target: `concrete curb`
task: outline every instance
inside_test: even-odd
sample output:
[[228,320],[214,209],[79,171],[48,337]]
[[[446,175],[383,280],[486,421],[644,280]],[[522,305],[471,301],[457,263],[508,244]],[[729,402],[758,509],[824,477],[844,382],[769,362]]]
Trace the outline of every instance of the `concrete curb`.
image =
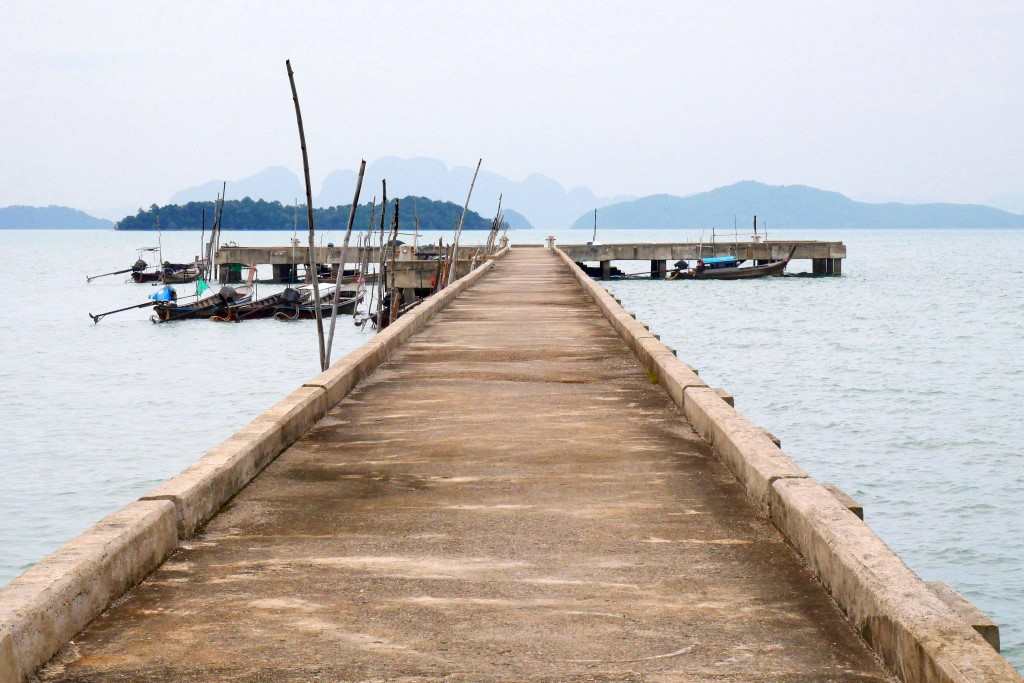
[[694,428],[706,440],[734,474],[759,512],[769,518],[815,573],[853,625],[896,675],[908,683],[1020,683],[1022,679],[1010,664],[948,606],[846,506],[793,462],[772,440],[765,431],[748,421],[683,363],[645,327],[632,318],[603,287],[597,284],[560,250],[554,250],[650,374],[660,382]]
[[1020,676],[987,642],[955,613],[858,518],[828,491],[812,479],[775,480],[771,514],[775,525],[804,558],[859,632],[903,681],[952,683],[985,682],[1020,682]]
[[138,501],[103,519],[19,576],[0,591],[0,680],[5,683],[25,680],[112,602],[140,581],[167,558],[178,545],[175,505],[167,501]]
[[232,436],[205,453],[196,463],[119,511],[108,516],[0,589],[0,683],[16,683],[27,679],[111,603],[137,584],[174,552],[180,539],[189,538],[264,468],[322,418],[326,412],[441,310],[494,267],[495,260],[508,253],[508,247],[410,312],[264,412]]

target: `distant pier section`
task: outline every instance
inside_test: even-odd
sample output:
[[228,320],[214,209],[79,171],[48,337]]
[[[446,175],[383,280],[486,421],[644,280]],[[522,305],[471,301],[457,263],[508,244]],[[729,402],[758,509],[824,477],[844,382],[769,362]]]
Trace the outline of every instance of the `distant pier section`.
[[[241,266],[272,266],[273,282],[290,283],[309,278],[298,276],[298,266],[306,267],[309,261],[309,249],[303,246],[220,246],[213,259],[221,282],[241,282]],[[419,289],[432,287],[439,273],[438,257],[442,252],[435,243],[415,245],[402,244],[395,253],[395,262],[384,262],[384,269],[387,273],[389,287]],[[482,245],[459,246],[456,276],[462,277],[484,258]],[[376,264],[381,263],[381,251],[379,247],[352,247],[347,248],[344,257],[346,265],[363,263]],[[342,258],[341,247],[328,245],[315,248],[315,259],[321,268],[330,268],[332,281]],[[390,261],[390,253],[385,249],[385,259]]]
[[729,255],[738,259],[758,263],[784,259],[792,251],[792,260],[811,260],[813,274],[841,276],[847,249],[842,241],[766,240],[757,241],[721,242],[715,245],[697,242],[656,243],[584,244],[580,245],[558,244],[559,249],[576,263],[595,262],[600,263],[603,280],[609,277],[612,261],[650,261],[652,278],[664,277],[669,265],[680,260],[690,261],[704,257]]

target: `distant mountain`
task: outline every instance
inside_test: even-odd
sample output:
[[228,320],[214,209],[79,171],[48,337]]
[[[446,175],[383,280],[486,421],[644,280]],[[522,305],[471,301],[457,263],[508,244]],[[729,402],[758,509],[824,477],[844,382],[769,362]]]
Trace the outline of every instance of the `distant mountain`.
[[34,229],[38,228],[61,229],[107,229],[112,227],[113,223],[104,219],[96,218],[82,211],[68,207],[52,205],[44,207],[22,206],[0,207],[0,229]]
[[[239,199],[245,197],[270,201],[277,201],[283,204],[292,204],[297,198],[304,203],[305,192],[304,184],[297,175],[285,167],[276,166],[266,168],[253,175],[236,180],[228,180],[226,194],[227,198]],[[170,198],[169,204],[185,204],[189,202],[202,202],[213,201],[222,190],[222,180],[212,180],[202,184],[179,191]]]
[[[486,159],[475,185],[471,206],[482,215],[493,215],[500,193],[506,206],[514,206],[521,215],[529,216],[533,226],[556,228],[566,226],[581,212],[622,200],[627,197],[600,198],[586,187],[567,189],[555,180],[539,174],[532,174],[520,182],[487,170]],[[448,167],[444,162],[429,158],[410,158],[384,157],[367,165],[362,195],[380,194],[381,179],[387,179],[389,192],[415,193],[463,205],[472,178],[473,168],[466,166]],[[351,199],[356,178],[355,170],[332,171],[325,179],[316,203],[322,206],[346,202]]]
[[520,213],[511,209],[503,209],[504,221],[509,224],[509,229],[531,229],[534,227],[527,218]]
[[[516,206],[520,215],[529,216],[532,223],[542,227],[566,227],[581,212],[622,200],[629,197],[604,198],[595,196],[588,188],[567,189],[557,182],[542,175],[534,174],[521,181],[515,181],[487,170],[486,159],[475,187],[470,207],[482,215],[494,215],[499,194],[503,194],[505,206]],[[424,196],[463,205],[474,170],[466,166],[448,167],[444,162],[434,159],[385,157],[368,164],[362,192],[362,197],[380,199],[382,178],[388,180],[388,195],[407,195]],[[227,182],[227,198],[247,197],[290,204],[297,198],[302,202],[305,192],[303,183],[298,175],[284,167],[270,167],[248,177]],[[351,168],[329,172],[313,202],[317,206],[347,205],[353,196],[356,174]],[[169,204],[182,204],[192,201],[212,201],[221,189],[221,180],[214,180],[174,193]]]
[[[301,234],[306,232],[306,215],[304,207],[296,213],[293,206],[247,198],[239,200],[227,200],[223,206],[223,230],[292,230],[296,224]],[[206,225],[208,230],[212,222],[214,202],[190,202],[182,205],[151,206],[147,211],[140,210],[136,215],[123,218],[115,228],[119,230],[155,230],[158,216],[161,230],[200,230],[203,223],[203,210],[206,210]],[[414,231],[415,226],[413,204],[422,230],[450,230],[454,228],[462,211],[462,206],[449,202],[434,201],[425,197],[404,197],[399,200],[399,229],[404,232]],[[349,205],[314,209],[314,221],[318,231],[343,231],[347,225]],[[470,210],[464,222],[464,230],[485,230],[490,228],[491,221]],[[357,207],[354,228],[364,232],[370,220],[370,202]],[[384,225],[390,230],[395,201],[389,200]],[[376,207],[374,230],[379,226],[380,203]]]
[[990,198],[987,203],[992,206],[1012,212],[1017,213],[1024,213],[1024,191],[1020,192],[1009,192],[997,195]]
[[[937,203],[933,204],[869,203],[856,201],[838,193],[800,185],[774,186],[752,181],[744,181],[713,190],[684,197],[669,195],[654,195],[605,207],[598,212],[598,226],[606,228],[731,228],[735,216],[743,227],[751,225],[752,215],[757,215],[776,228],[983,228],[1024,227],[1024,216],[982,205]],[[573,228],[590,229],[594,220],[589,211],[575,221]]]

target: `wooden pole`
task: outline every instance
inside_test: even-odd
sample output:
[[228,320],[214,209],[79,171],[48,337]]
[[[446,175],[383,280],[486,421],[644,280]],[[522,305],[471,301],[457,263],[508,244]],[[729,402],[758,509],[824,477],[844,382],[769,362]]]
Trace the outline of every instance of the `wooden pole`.
[[444,255],[443,238],[439,238],[437,255],[438,261],[436,273],[434,281],[433,292],[437,292],[439,289],[445,274],[444,269]]
[[376,328],[381,330],[382,310],[385,289],[387,285],[386,279],[384,275],[385,253],[385,242],[384,237],[387,200],[386,187],[386,179],[382,179],[382,211],[380,221],[380,241],[377,277],[379,284],[377,292],[377,299],[375,311],[376,317]]
[[397,316],[398,307],[401,301],[400,289],[397,286],[396,262],[397,250],[394,246],[397,240],[399,229],[399,198],[394,199],[394,212],[392,228],[389,241],[390,245],[390,260],[389,271],[395,279],[395,283],[390,289],[388,324],[393,323]]
[[414,196],[413,200],[414,230],[413,250],[414,256],[418,248],[418,242],[420,227],[420,221],[418,215],[416,200]]
[[477,176],[482,163],[482,157],[478,162],[467,195],[466,201],[455,232],[453,246],[453,252],[452,263],[447,276],[445,284],[447,286],[453,279],[457,279],[458,252],[459,242],[470,200]]
[[[376,198],[374,194],[371,204],[370,212],[364,244],[364,250],[361,263],[361,274],[364,280],[369,275],[368,271],[370,256],[370,252],[372,249],[373,227],[373,222],[375,214]],[[373,300],[375,292],[376,278],[370,282],[370,291],[369,295],[366,299],[367,303],[367,320],[369,317],[370,310],[369,308],[370,304]]]
[[288,75],[294,103],[303,162],[307,203],[308,238],[309,250],[308,259],[312,280],[313,298],[317,330],[321,371],[326,370],[328,366],[319,293],[318,274],[315,251],[315,230],[308,156],[300,107],[290,60],[286,60],[286,68]]
[[216,234],[210,236],[213,241],[213,253],[214,258],[219,250],[220,237],[222,226],[222,219],[226,194],[226,181],[222,181],[222,191],[220,195],[219,204],[216,221]]
[[326,346],[327,361],[330,365],[331,352],[341,288],[347,255],[348,248],[359,200],[366,164],[365,160],[361,160],[355,192],[348,219],[346,231],[341,250],[339,268],[336,280],[336,287],[332,304],[331,319]]
[[503,195],[499,193],[499,197],[497,211],[488,236],[488,240],[485,254],[490,255],[493,251],[497,236],[497,233],[501,226],[502,218],[502,214],[501,210]]
[[203,252],[205,241],[205,206],[200,209],[202,213],[201,224],[201,228],[200,249],[195,259],[198,273],[201,278],[206,278],[206,272],[203,263],[205,260],[203,257]]

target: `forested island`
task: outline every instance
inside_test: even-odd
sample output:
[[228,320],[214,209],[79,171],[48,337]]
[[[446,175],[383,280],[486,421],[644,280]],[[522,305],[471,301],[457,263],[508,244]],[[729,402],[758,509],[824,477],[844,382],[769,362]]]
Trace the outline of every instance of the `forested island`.
[[[277,201],[269,202],[246,197],[240,200],[229,200],[224,203],[222,230],[307,230],[305,206],[286,206]],[[205,208],[205,227],[210,229],[214,213],[214,201],[158,206],[153,204],[146,210],[140,209],[136,215],[125,217],[115,225],[116,230],[156,230],[158,217],[161,231],[200,230],[204,224],[203,212]],[[407,196],[399,199],[399,227],[401,231],[413,231],[418,216],[420,230],[451,230],[456,226],[463,207],[451,202],[437,201],[424,197]],[[315,228],[322,230],[337,230],[346,228],[350,205],[314,208]],[[464,230],[484,230],[490,228],[490,220],[473,211],[467,211]],[[371,203],[357,206],[354,230],[365,230],[370,220]],[[390,230],[395,201],[389,201],[384,225]],[[380,209],[378,204],[373,223],[375,229],[379,229]]]

